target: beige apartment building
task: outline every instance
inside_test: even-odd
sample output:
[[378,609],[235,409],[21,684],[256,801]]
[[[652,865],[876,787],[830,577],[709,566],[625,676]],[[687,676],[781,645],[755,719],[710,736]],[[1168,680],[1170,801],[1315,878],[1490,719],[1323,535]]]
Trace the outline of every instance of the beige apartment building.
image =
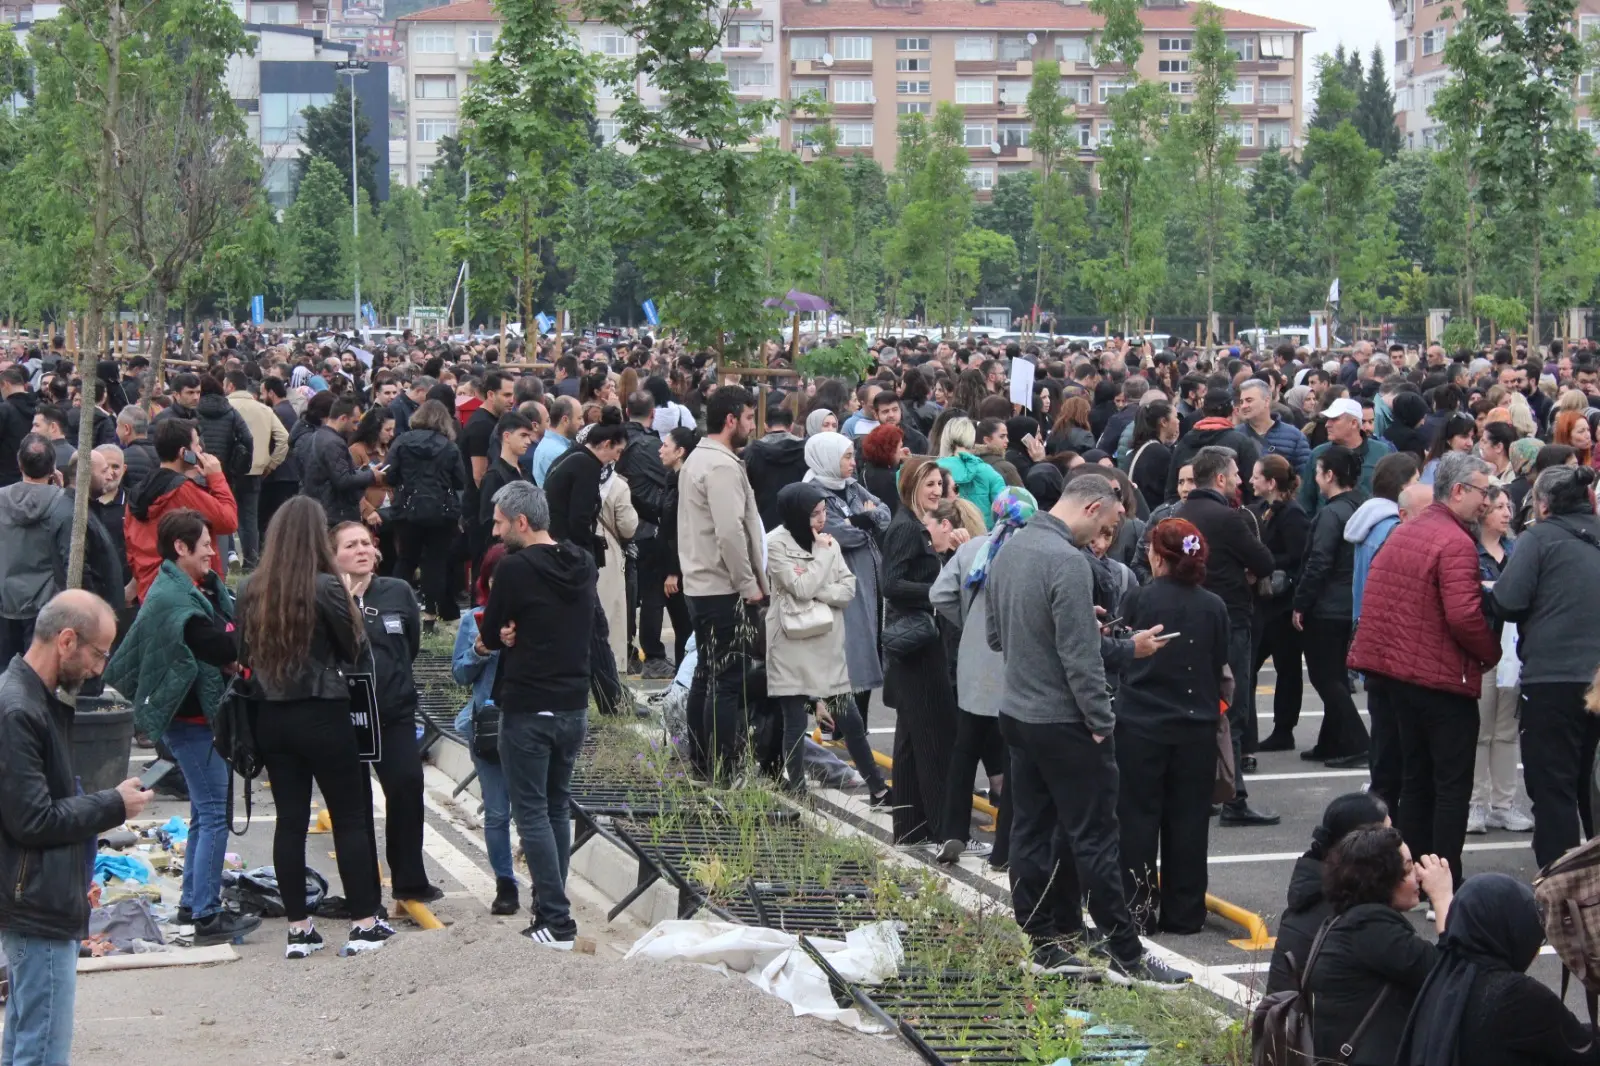
[[[1406,148],[1431,150],[1438,142],[1439,124],[1429,113],[1438,91],[1446,82],[1450,73],[1444,59],[1445,44],[1460,13],[1460,3],[1449,0],[1390,0],[1395,22],[1395,43],[1393,61],[1397,121]],[[1574,28],[1586,42],[1592,34],[1600,34],[1600,0],[1578,0],[1578,24]],[[1595,71],[1582,74],[1576,87],[1579,127],[1600,139],[1585,102],[1591,93]],[[1525,11],[1523,0],[1508,0],[1511,12]]]
[[[983,197],[1001,176],[1033,165],[1026,101],[1035,62],[1052,58],[1061,62],[1062,88],[1075,105],[1080,159],[1092,163],[1098,143],[1112,132],[1106,103],[1129,86],[1127,67],[1095,64],[1091,40],[1103,21],[1077,0],[782,0],[783,34],[787,59],[786,97],[793,100],[814,92],[830,102],[841,151],[870,153],[886,168],[894,166],[899,117],[914,112],[930,114],[937,102],[955,102],[965,111],[964,135],[970,158],[968,181]],[[1232,95],[1242,162],[1247,166],[1270,145],[1293,151],[1300,144],[1306,62],[1303,43],[1310,26],[1224,9],[1224,26],[1237,59],[1238,84]],[[1136,71],[1141,78],[1162,82],[1180,108],[1194,94],[1189,59],[1193,44],[1194,4],[1180,0],[1147,0],[1142,16],[1147,44]],[[784,143],[809,158],[813,121],[800,116],[785,124]]]

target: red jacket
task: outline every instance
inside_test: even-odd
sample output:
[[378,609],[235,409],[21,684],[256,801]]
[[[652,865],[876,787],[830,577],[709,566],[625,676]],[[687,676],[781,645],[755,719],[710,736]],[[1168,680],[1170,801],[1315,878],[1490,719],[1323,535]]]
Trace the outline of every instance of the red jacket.
[[[234,533],[238,530],[237,502],[221,472],[207,478],[203,483],[159,466],[128,501],[124,519],[124,532],[128,559],[137,587],[137,595],[141,601],[158,574],[161,562],[157,542],[157,527],[162,516],[169,512],[186,508],[198,511],[204,519],[213,538]],[[213,560],[213,569],[225,579],[226,567],[223,553],[219,550]]]
[[1434,503],[1421,517],[1396,527],[1376,554],[1366,578],[1361,618],[1348,658],[1350,668],[1437,690],[1478,698],[1483,671],[1499,661],[1501,650],[1484,616],[1476,544],[1465,525],[1442,503]]

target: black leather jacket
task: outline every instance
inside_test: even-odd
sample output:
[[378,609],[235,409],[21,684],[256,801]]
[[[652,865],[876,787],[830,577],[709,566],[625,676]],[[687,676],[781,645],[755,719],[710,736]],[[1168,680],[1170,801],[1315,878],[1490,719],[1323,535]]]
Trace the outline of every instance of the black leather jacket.
[[0,677],[0,888],[0,930],[56,940],[75,940],[84,934],[88,919],[89,862],[98,834],[123,823],[126,808],[115,789],[79,796],[71,760],[74,710],[56,699],[36,673],[19,655]]
[[[295,675],[281,684],[274,684],[256,674],[265,702],[298,702],[307,700],[348,699],[349,693],[345,677],[347,670],[360,669],[352,664],[368,662],[366,648],[359,643],[361,630],[350,614],[350,599],[341,582],[330,574],[319,574],[316,578],[315,600],[316,616],[308,654]],[[239,617],[248,618],[252,582],[246,580],[238,593]],[[240,659],[250,666],[248,644],[250,633],[245,631],[246,647]]]

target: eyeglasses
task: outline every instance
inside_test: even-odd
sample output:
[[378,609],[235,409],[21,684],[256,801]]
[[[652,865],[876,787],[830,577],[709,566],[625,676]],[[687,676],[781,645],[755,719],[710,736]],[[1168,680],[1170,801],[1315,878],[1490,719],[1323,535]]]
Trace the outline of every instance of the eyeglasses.
[[1490,486],[1486,485],[1478,485],[1470,483],[1461,483],[1460,488],[1467,489],[1486,495]]
[[110,649],[103,649],[89,642],[80,640],[80,646],[88,649],[94,652],[102,665],[108,663],[111,652]]

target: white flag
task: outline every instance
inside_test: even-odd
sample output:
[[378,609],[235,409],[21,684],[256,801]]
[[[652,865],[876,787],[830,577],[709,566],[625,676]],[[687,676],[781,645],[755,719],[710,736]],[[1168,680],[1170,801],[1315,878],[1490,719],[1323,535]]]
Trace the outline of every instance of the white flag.
[[1328,304],[1333,305],[1338,304],[1340,299],[1339,290],[1339,279],[1335,278],[1330,287],[1328,295]]

